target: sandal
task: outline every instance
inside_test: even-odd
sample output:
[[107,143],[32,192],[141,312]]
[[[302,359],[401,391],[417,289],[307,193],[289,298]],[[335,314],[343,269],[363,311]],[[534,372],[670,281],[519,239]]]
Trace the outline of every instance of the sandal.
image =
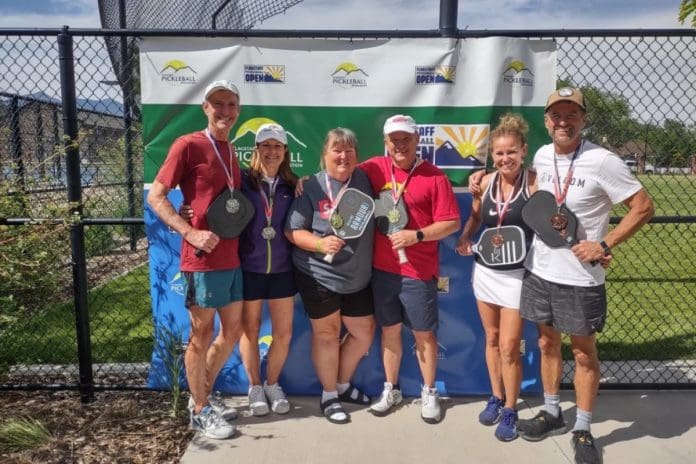
[[[320,402],[320,408],[324,416],[330,422],[337,424],[345,424],[350,422],[350,417],[346,411],[343,408],[338,398],[332,398],[324,402]],[[345,418],[339,419],[335,417],[340,414],[344,414]]]
[[348,403],[360,405],[365,405],[369,406],[371,403],[371,398],[359,390],[351,384],[347,390],[343,393],[338,395],[339,400],[343,402]]

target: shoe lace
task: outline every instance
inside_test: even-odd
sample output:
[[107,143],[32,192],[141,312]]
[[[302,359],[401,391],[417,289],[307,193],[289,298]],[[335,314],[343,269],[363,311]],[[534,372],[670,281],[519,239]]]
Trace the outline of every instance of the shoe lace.
[[282,400],[286,399],[284,392],[282,388],[278,383],[273,385],[265,385],[265,392],[271,401],[275,401]]
[[265,394],[263,388],[260,386],[253,386],[249,394],[250,399],[251,403],[264,402],[266,401]]
[[500,408],[500,404],[501,402],[497,397],[493,396],[491,396],[488,401],[487,403],[486,410],[495,412],[496,411]]
[[515,413],[513,412],[507,412],[503,414],[501,421],[505,426],[511,427],[515,424],[517,417]]
[[422,403],[424,407],[433,407],[436,405],[437,399],[437,393],[435,392],[431,392],[428,388],[428,390],[424,389],[423,392],[422,399]]
[[203,409],[199,415],[201,421],[206,428],[215,427],[230,426],[214,409],[208,407]]

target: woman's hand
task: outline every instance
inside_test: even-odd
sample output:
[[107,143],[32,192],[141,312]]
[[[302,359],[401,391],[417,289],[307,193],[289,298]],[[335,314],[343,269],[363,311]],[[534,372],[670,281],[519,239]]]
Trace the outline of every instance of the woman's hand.
[[464,256],[469,256],[473,254],[472,247],[473,242],[463,235],[458,239],[458,241],[455,250],[459,255]]
[[194,215],[192,207],[190,205],[182,204],[179,209],[179,215],[184,219],[188,221],[190,221]]

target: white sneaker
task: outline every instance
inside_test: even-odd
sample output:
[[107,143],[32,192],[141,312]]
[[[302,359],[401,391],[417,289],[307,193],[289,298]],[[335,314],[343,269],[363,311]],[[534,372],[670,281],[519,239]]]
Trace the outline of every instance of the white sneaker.
[[225,439],[231,437],[235,432],[235,427],[227,422],[208,405],[201,410],[199,414],[193,414],[191,418],[191,425],[193,429],[201,433],[205,436],[212,439]]
[[269,409],[265,393],[263,387],[260,385],[254,385],[250,387],[248,395],[249,408],[251,411],[253,416],[264,416],[269,413]]
[[441,408],[438,394],[436,388],[430,388],[424,385],[421,394],[421,417],[425,422],[433,424],[439,422],[441,419]]
[[379,417],[387,415],[395,407],[403,401],[403,397],[401,391],[398,389],[394,389],[392,384],[388,382],[385,382],[383,391],[379,399],[371,405],[368,411],[374,415]]
[[208,397],[208,401],[211,407],[221,416],[227,421],[235,420],[238,416],[238,413],[236,409],[225,404],[222,394],[218,391],[213,391]]
[[290,404],[281,386],[277,383],[273,385],[268,385],[265,381],[263,388],[266,396],[271,404],[271,410],[277,414],[287,414],[290,410]]

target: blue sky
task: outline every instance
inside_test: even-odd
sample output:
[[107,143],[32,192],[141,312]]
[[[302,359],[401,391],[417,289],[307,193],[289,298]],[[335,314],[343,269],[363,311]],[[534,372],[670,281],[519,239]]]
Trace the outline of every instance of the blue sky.
[[[680,0],[591,0],[570,2],[554,0],[459,0],[458,28],[463,29],[545,29],[630,28],[682,28],[677,19]],[[255,26],[262,29],[437,29],[439,0],[305,0],[281,14]],[[66,25],[76,28],[99,28],[100,24],[97,0],[0,0],[0,27],[25,28],[59,27]]]

